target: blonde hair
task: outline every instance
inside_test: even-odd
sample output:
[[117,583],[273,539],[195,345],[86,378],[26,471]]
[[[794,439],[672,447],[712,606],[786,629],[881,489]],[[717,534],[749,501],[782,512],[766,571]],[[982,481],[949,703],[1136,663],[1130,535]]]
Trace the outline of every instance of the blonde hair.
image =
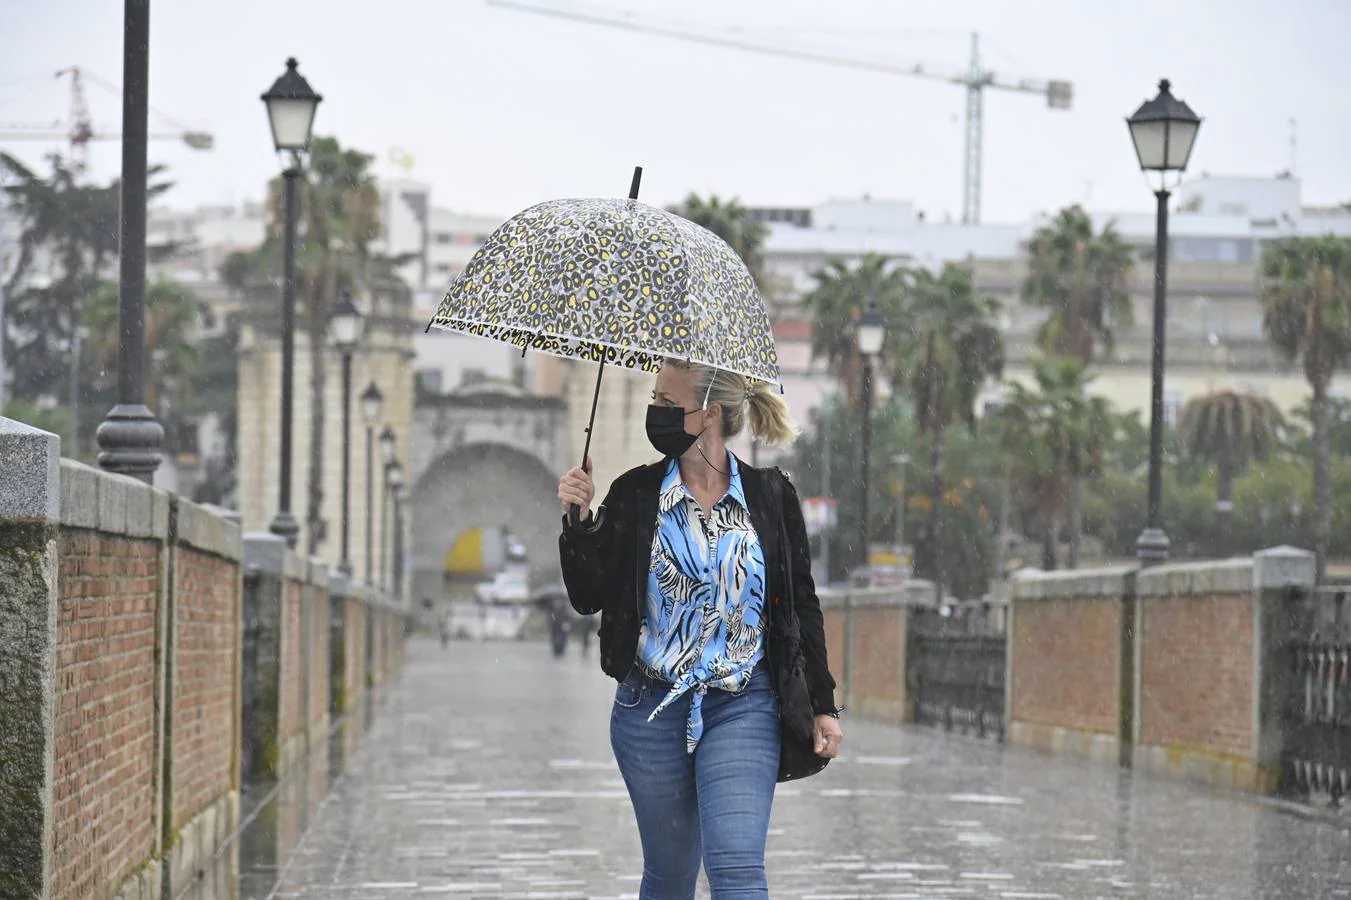
[[751,436],[760,442],[777,447],[787,447],[800,434],[784,399],[770,383],[750,379],[740,374],[697,363],[688,363],[682,360],[669,359],[668,364],[691,373],[691,382],[696,395],[701,401],[707,395],[707,405],[720,404],[722,411],[722,433],[724,438],[731,438],[741,433],[749,420]]

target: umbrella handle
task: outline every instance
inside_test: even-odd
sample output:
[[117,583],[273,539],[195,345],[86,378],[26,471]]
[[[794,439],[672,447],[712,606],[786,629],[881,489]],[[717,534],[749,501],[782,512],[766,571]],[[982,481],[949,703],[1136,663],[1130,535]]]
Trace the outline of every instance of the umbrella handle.
[[[586,431],[586,440],[582,458],[582,465],[585,469],[589,457],[589,450],[593,433],[596,411],[606,360],[606,351],[601,347],[600,360],[589,421]],[[605,506],[599,507],[592,523],[584,526],[581,521],[581,508],[574,504],[569,510],[569,520],[572,528],[592,532],[599,529],[604,519]],[[641,166],[634,166],[628,199],[633,200],[638,199],[643,170]]]

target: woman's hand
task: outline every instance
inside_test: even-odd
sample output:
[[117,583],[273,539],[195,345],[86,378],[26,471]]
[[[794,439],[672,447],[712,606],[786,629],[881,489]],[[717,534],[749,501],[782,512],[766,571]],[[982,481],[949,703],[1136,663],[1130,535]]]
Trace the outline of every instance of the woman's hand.
[[814,732],[814,749],[817,755],[823,758],[832,759],[838,757],[843,738],[843,734],[838,721],[834,716],[826,715],[819,715],[815,717]]
[[559,484],[558,496],[565,512],[575,505],[581,508],[583,520],[590,517],[590,508],[594,495],[594,483],[591,475],[592,461],[588,456],[585,469],[576,466],[561,477]]

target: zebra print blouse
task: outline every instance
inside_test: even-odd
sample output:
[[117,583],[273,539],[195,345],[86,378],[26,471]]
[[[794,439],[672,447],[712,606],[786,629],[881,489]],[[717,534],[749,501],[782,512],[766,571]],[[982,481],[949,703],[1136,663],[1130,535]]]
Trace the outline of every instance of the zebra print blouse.
[[693,753],[703,733],[702,700],[709,687],[735,693],[744,689],[764,654],[765,558],[748,511],[737,460],[728,452],[730,488],[706,518],[682,481],[677,460],[670,460],[661,488],[639,647],[639,660],[649,669],[674,685],[649,718],[649,722],[687,692],[693,693],[686,731],[688,753]]

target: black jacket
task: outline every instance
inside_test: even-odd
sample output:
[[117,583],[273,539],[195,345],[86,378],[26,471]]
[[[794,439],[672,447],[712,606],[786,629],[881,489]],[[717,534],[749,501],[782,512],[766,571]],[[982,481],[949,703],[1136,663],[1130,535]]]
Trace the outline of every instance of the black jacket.
[[[614,481],[594,523],[573,527],[565,517],[559,548],[562,571],[571,604],[582,615],[602,612],[599,634],[602,669],[620,682],[629,674],[637,656],[641,619],[640,604],[646,593],[653,540],[657,524],[659,493],[666,466],[664,461],[630,470]],[[835,713],[834,680],[829,672],[822,615],[811,571],[810,549],[799,498],[789,479],[778,469],[756,469],[738,460],[744,494],[766,560],[766,650],[770,672],[781,702],[795,705],[793,697],[783,697],[780,686],[795,663],[804,667],[809,697],[798,702],[810,703],[812,715]],[[791,620],[775,613],[775,606],[792,596],[800,626],[801,660],[789,660],[800,640],[789,633]],[[789,592],[784,585],[785,551],[792,554],[793,590]],[[783,710],[799,720],[807,710]],[[770,479],[780,479],[782,491],[776,491]],[[776,498],[782,496],[782,527]],[[789,547],[782,547],[784,533]]]

